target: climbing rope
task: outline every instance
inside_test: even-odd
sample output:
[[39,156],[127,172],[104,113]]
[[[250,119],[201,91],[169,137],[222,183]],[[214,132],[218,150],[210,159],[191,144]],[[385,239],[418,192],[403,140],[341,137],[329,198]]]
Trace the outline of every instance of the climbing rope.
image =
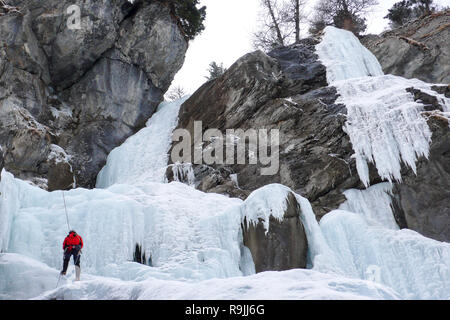
[[68,225],[68,230],[70,233],[71,228],[70,227],[68,214],[65,200],[64,191],[62,191],[62,193],[64,205],[66,217],[67,227]]

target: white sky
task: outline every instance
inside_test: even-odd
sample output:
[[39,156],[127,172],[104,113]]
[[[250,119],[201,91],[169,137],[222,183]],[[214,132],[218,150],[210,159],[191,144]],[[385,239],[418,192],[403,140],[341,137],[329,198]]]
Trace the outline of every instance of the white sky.
[[[178,72],[171,86],[182,86],[187,92],[192,93],[206,81],[207,71],[210,62],[215,61],[219,63],[223,63],[225,67],[229,67],[239,58],[249,52],[253,51],[251,42],[252,34],[258,26],[259,0],[201,0],[201,5],[207,6],[207,15],[205,23],[206,29],[190,43],[183,68]],[[379,0],[379,5],[373,8],[371,13],[367,16],[368,24],[368,33],[378,34],[385,30],[388,24],[387,20],[382,18],[388,13],[388,9],[399,0]],[[308,5],[311,9],[317,0],[309,0]],[[449,0],[439,0],[435,2],[443,4]]]

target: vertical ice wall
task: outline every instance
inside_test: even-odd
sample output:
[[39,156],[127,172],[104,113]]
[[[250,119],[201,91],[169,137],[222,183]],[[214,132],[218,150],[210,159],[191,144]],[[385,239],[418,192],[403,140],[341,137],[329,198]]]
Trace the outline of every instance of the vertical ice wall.
[[392,200],[391,196],[392,192],[392,184],[388,183],[380,183],[363,190],[359,190],[353,189],[345,191],[344,194],[348,200],[340,205],[339,209],[357,213],[361,215],[369,225],[382,227],[394,230],[398,230],[399,228],[395,220],[391,204]]
[[[85,246],[82,258],[83,271],[95,275],[105,275],[120,277],[124,273],[120,266],[132,260],[136,244],[142,245],[148,264],[151,257],[152,268],[147,275],[166,278],[199,280],[243,275],[241,269],[248,270],[248,266],[241,266],[241,243],[239,206],[243,201],[216,194],[206,194],[184,184],[174,182],[170,184],[148,182],[139,186],[116,184],[107,189],[75,189],[65,193],[70,226],[83,236]],[[60,269],[62,261],[62,242],[67,232],[66,216],[61,192],[57,191],[50,193],[13,178],[8,172],[3,172],[0,188],[4,189],[6,184],[12,192],[2,193],[2,215],[6,212],[12,213],[7,252],[20,254],[42,262],[55,269]]]
[[0,188],[0,252],[5,252],[8,250],[12,221],[15,214],[19,209],[19,189],[16,184],[12,183],[13,177],[11,174],[7,173],[5,169],[2,169]]
[[98,175],[96,187],[100,188],[106,188],[116,183],[131,184],[148,181],[155,182],[164,182],[164,178],[168,160],[168,153],[171,143],[171,135],[178,122],[178,115],[181,104],[189,97],[187,96],[182,99],[172,102],[164,102],[159,106],[157,111],[148,121],[146,127],[125,141],[121,146],[114,149],[109,155],[105,166]]
[[362,215],[348,211],[336,210],[324,216],[320,223],[321,230],[328,244],[335,254],[338,263],[345,276],[371,280],[391,287],[405,299],[450,299],[450,244],[429,239],[411,230],[394,230],[384,227],[369,225]]
[[430,85],[416,79],[410,80],[390,75],[383,75],[381,67],[374,55],[360,43],[358,39],[350,32],[332,27],[327,27],[321,43],[315,47],[320,59],[327,69],[327,77],[329,85],[335,86],[340,96],[336,102],[346,105],[348,118],[344,129],[350,138],[355,154],[358,173],[362,182],[367,186],[369,185],[368,163],[374,163],[381,178],[390,181],[401,181],[401,162],[416,171],[416,162],[419,157],[428,157],[431,138],[431,133],[425,118],[421,116],[423,105],[414,101],[413,95],[405,90],[414,87],[434,96],[443,104],[445,109],[449,109],[450,99],[431,90]]
[[327,81],[330,85],[337,81],[370,76],[380,76],[384,74],[381,65],[373,54],[359,42],[352,32],[329,26],[324,29],[324,35],[322,41],[316,47],[316,51],[321,61],[327,68]]
[[[362,182],[369,187],[368,162],[374,163],[380,176],[387,181],[401,181],[401,162],[415,170],[417,158],[428,157],[431,132],[422,114],[423,105],[414,101],[413,96],[405,89],[413,87],[436,97],[443,106],[445,112],[449,110],[450,100],[444,96],[432,91],[430,85],[416,79],[406,79],[390,75],[384,75],[376,58],[367,49],[363,47],[352,33],[327,26],[322,42],[315,47],[320,59],[327,69],[327,78],[329,85],[335,86],[340,96],[337,101],[347,106],[347,121],[344,128],[351,140],[355,154],[358,173]],[[372,280],[389,286],[401,294],[403,298],[416,299],[450,299],[450,244],[431,240],[409,230],[399,230],[394,220],[390,206],[390,183],[373,186],[363,191],[349,190],[344,193],[348,200],[337,210],[329,213],[323,217],[320,223],[320,231],[329,247],[333,251],[337,265],[346,276]],[[320,261],[314,267],[320,267]]]

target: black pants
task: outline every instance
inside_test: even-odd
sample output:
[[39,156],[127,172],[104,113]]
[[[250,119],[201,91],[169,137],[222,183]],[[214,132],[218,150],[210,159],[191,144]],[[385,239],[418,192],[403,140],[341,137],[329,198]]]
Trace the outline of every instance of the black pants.
[[74,265],[80,267],[80,259],[81,257],[80,252],[81,250],[77,248],[75,248],[71,250],[67,250],[64,254],[63,270],[61,271],[65,273],[67,270],[71,255],[72,256],[73,256]]

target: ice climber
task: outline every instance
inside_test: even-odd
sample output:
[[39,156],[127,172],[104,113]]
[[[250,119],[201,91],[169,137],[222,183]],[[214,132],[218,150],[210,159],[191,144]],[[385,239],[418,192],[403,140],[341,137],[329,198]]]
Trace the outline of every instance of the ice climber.
[[81,250],[83,247],[83,242],[82,237],[72,230],[69,234],[65,239],[63,243],[64,257],[63,270],[61,271],[61,275],[66,275],[67,270],[71,255],[74,261],[76,274],[76,281],[80,281],[81,268],[80,267]]

